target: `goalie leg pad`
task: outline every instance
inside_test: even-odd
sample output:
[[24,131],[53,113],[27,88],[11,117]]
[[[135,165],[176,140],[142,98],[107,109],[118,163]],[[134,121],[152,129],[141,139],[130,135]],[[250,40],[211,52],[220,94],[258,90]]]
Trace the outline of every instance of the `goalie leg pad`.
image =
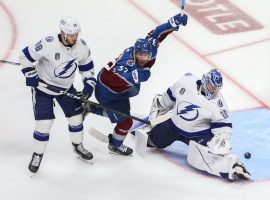
[[[202,145],[194,141],[190,141],[189,146],[189,148],[187,158],[188,163],[195,168],[204,171],[208,172],[210,174],[225,178],[227,178],[232,180],[236,180],[235,173],[235,172],[239,174],[240,174],[248,179],[250,178],[250,174],[247,172],[248,173],[243,172],[246,171],[242,163],[239,162],[239,158],[235,155],[231,154],[225,155],[220,155],[209,153],[209,151],[208,147]],[[239,168],[238,164],[242,166]]]

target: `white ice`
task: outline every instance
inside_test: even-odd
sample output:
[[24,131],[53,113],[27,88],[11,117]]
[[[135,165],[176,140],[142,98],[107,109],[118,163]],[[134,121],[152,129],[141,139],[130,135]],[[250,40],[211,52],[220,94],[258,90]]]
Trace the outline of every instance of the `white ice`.
[[[67,130],[67,123],[59,106],[55,108],[56,119],[53,126],[49,143],[38,175],[32,178],[29,177],[27,166],[32,154],[32,136],[34,125],[30,89],[24,85],[24,79],[19,67],[6,64],[0,66],[0,89],[1,93],[0,104],[0,179],[0,200],[34,199],[43,200],[47,199],[80,200],[88,199],[103,200],[135,200],[196,199],[268,199],[270,185],[269,181],[244,184],[231,183],[218,179],[200,175],[194,171],[173,162],[160,151],[152,151],[142,158],[135,153],[132,157],[122,157],[109,154],[106,145],[85,134],[84,144],[94,155],[94,164],[90,165],[76,159],[69,140]],[[171,35],[161,44],[156,63],[152,71],[151,79],[143,85],[140,95],[131,100],[132,112],[147,115],[154,94],[165,90],[187,71],[200,75],[213,67],[218,67],[225,75],[223,93],[232,111],[263,107],[270,108],[270,83],[269,79],[270,69],[270,19],[269,8],[270,4],[268,0],[253,1],[234,0],[235,4],[262,24],[264,28],[257,31],[221,36],[212,34],[194,19],[190,17],[188,25]],[[68,0],[0,0],[0,59],[4,59],[17,62],[19,51],[27,45],[36,42],[48,34],[58,32],[58,23],[60,18],[64,16],[71,16],[77,18],[82,27],[81,37],[86,40],[91,49],[97,72],[103,65],[117,57],[124,49],[132,45],[138,37],[143,37],[159,23],[165,22],[168,18],[179,12],[178,8],[168,0],[91,0],[87,1],[83,0],[72,1]],[[113,127],[107,119],[95,116],[91,116],[85,120],[85,130],[92,126],[109,134]],[[218,51],[258,41],[265,40],[255,44],[209,56],[202,56]],[[125,143],[134,148],[134,139],[129,135]],[[79,89],[82,85],[78,75],[75,84]],[[209,67],[209,61],[214,65]]]

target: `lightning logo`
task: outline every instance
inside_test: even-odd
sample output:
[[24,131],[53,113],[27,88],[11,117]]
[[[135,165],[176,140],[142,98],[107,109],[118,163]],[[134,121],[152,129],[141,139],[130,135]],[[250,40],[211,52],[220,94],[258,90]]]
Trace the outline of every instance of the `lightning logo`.
[[68,78],[73,75],[77,67],[77,63],[74,61],[77,59],[73,59],[73,60],[60,64],[54,71],[54,73],[55,77],[62,78]]
[[193,121],[198,118],[199,114],[198,109],[196,108],[200,108],[200,107],[191,103],[187,102],[183,101],[185,102],[180,102],[177,107],[177,115],[183,119],[187,121]]

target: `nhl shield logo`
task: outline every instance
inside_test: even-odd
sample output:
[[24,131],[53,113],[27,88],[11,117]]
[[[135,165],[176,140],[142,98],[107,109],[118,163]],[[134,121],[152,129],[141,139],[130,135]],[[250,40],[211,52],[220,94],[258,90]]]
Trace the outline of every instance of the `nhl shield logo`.
[[55,60],[59,60],[60,58],[60,53],[56,53],[55,56]]

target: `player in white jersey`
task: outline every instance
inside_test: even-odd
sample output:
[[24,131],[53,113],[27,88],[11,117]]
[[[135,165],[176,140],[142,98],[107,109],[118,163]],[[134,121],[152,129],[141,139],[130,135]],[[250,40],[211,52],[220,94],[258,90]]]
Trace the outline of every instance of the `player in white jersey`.
[[169,111],[172,112],[172,118],[159,124],[151,129],[147,127],[143,129],[139,129],[136,134],[140,134],[144,132],[148,132],[148,138],[147,145],[159,148],[164,148],[176,141],[181,141],[189,145],[188,159],[188,163],[197,169],[202,170],[214,175],[233,180],[245,179],[249,179],[250,175],[240,161],[238,157],[231,152],[230,139],[232,131],[232,125],[228,117],[228,107],[220,91],[222,87],[222,77],[219,71],[215,70],[211,70],[200,78],[189,73],[185,74],[181,79],[161,95],[155,95],[152,106],[149,118],[154,118]]
[[88,98],[92,95],[96,81],[94,77],[94,65],[91,57],[91,53],[89,48],[84,40],[77,38],[81,29],[77,21],[69,16],[60,20],[60,34],[51,35],[41,40],[34,45],[30,45],[23,49],[19,59],[22,66],[22,71],[26,78],[26,85],[32,87],[33,105],[36,123],[33,136],[34,140],[34,151],[28,169],[35,174],[38,170],[44,153],[49,139],[49,133],[55,117],[53,112],[54,100],[56,100],[62,109],[68,122],[68,126],[70,134],[70,138],[73,145],[73,151],[83,159],[89,160],[93,158],[92,154],[82,146],[83,138],[83,126],[81,102],[69,97],[52,91],[39,86],[39,82],[54,86],[64,91],[74,94],[77,92],[73,85],[76,69],[78,68],[81,75],[84,86],[82,93],[84,98]]

